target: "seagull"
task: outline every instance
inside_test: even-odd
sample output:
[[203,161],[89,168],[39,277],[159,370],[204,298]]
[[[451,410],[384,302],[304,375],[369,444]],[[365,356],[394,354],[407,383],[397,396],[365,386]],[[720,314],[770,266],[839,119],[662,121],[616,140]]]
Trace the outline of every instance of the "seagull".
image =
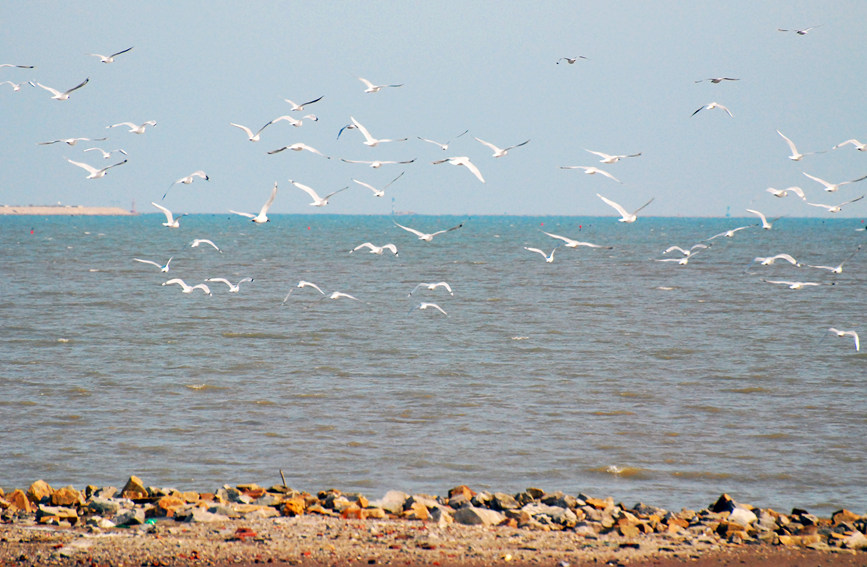
[[856,351],[860,351],[860,343],[859,336],[857,332],[853,330],[843,331],[844,330],[839,330],[833,327],[828,328],[828,332],[834,333],[838,337],[842,337],[849,336],[853,337],[855,345]]
[[122,149],[115,149],[110,151],[106,151],[100,148],[96,147],[92,147],[84,150],[84,152],[92,151],[96,150],[99,151],[104,159],[109,159],[112,153],[118,152],[124,155],[128,155],[126,151]]
[[313,202],[309,203],[310,206],[322,207],[328,204],[329,198],[338,193],[349,188],[348,186],[342,188],[338,190],[321,197],[310,187],[302,184],[290,179],[289,182],[305,192],[313,199]]
[[191,248],[199,247],[201,243],[202,244],[207,244],[211,246],[219,252],[222,253],[222,250],[212,241],[208,239],[194,239],[190,244]]
[[383,197],[385,194],[385,190],[393,183],[402,176],[406,172],[401,172],[397,177],[384,186],[381,190],[377,189],[369,184],[353,178],[352,181],[365,187],[373,191],[374,197]]
[[676,262],[680,265],[687,265],[692,255],[688,255],[680,258],[672,258],[656,259],[656,261],[661,262]]
[[706,239],[709,241],[719,237],[723,237],[732,238],[736,232],[746,229],[751,228],[756,225],[749,225],[747,226],[743,226],[728,230],[715,235]]
[[161,225],[171,228],[179,228],[179,221],[181,217],[185,216],[185,213],[174,219],[172,212],[168,209],[154,202],[151,203],[151,204],[162,211],[166,217],[166,222]]
[[116,56],[123,54],[133,49],[133,47],[132,47],[119,51],[108,56],[94,53],[87,54],[91,56],[99,57],[102,63],[106,63],[106,64],[114,62]]
[[778,219],[774,219],[774,221],[769,222],[764,214],[759,211],[751,209],[746,209],[746,211],[756,215],[760,218],[761,222],[762,228],[766,230],[771,230],[773,223]]
[[229,288],[229,293],[238,293],[240,290],[240,284],[246,282],[251,282],[255,280],[251,277],[247,277],[240,280],[237,284],[233,284],[229,281],[224,278],[208,278],[204,281],[211,282],[222,282],[226,284]]
[[675,245],[668,247],[662,254],[666,254],[673,251],[679,251],[683,256],[688,257],[693,255],[697,253],[696,250],[700,250],[708,248],[708,245],[700,243],[693,245],[690,249],[685,249],[679,246]]
[[52,93],[53,94],[52,99],[55,100],[59,100],[63,101],[67,100],[72,92],[84,86],[89,82],[89,78],[87,78],[77,85],[63,92],[57,90],[37,82],[36,85]]
[[762,279],[763,282],[775,284],[785,285],[789,287],[789,289],[798,290],[803,289],[806,287],[811,287],[825,285],[821,283],[815,282],[804,282],[796,281],[778,280],[774,280]]
[[287,115],[280,116],[270,121],[269,124],[276,123],[282,121],[286,121],[290,123],[293,127],[299,127],[303,125],[303,119],[308,119],[312,121],[318,121],[318,117],[313,114],[308,114],[299,119],[295,119],[294,117]]
[[818,269],[822,269],[832,272],[830,273],[838,274],[842,273],[844,263],[853,257],[856,253],[860,251],[862,245],[858,245],[855,250],[845,260],[841,262],[836,266],[812,265],[808,265],[808,267]]
[[24,68],[29,69],[36,68],[33,66],[20,65],[12,64],[0,64],[0,68],[14,67],[15,68]]
[[262,207],[257,215],[249,213],[230,210],[229,212],[250,218],[252,222],[259,224],[265,223],[270,221],[266,214],[275,199],[277,191],[277,183],[275,183],[269,198]]
[[369,248],[371,254],[382,255],[384,250],[390,250],[394,256],[398,256],[398,252],[396,247],[393,243],[389,243],[382,246],[376,246],[369,242],[365,242],[357,246],[352,250],[348,253],[352,254],[353,252],[363,248]]
[[612,246],[603,246],[587,242],[578,241],[562,236],[550,233],[544,231],[540,231],[553,238],[562,240],[565,244],[561,245],[569,248],[586,247],[612,249]]
[[90,173],[85,179],[92,179],[104,177],[111,168],[127,163],[127,159],[117,163],[98,169],[88,164],[71,160],[66,158],[68,162],[84,169]]
[[407,164],[412,163],[417,160],[413,159],[404,161],[382,161],[374,160],[376,161],[358,160],[351,160],[340,158],[342,162],[351,163],[366,164],[373,168],[379,168],[383,165],[390,164]]
[[143,123],[139,125],[129,122],[123,122],[116,124],[111,125],[106,128],[112,128],[120,126],[127,126],[130,133],[140,134],[144,134],[147,126],[151,126],[155,127],[157,123],[152,120]]
[[291,111],[302,111],[305,106],[312,104],[321,100],[323,96],[318,97],[318,98],[305,102],[301,104],[298,104],[289,99],[284,99],[284,101],[288,103],[292,106]]
[[451,141],[460,137],[467,133],[468,133],[468,129],[460,134],[454,137],[445,143],[441,143],[433,140],[420,137],[417,136],[418,139],[438,146],[444,151],[447,150]]
[[9,84],[12,88],[14,92],[20,91],[21,87],[25,84],[28,84],[32,86],[36,85],[31,81],[23,81],[20,83],[15,83],[11,81],[4,81],[0,83],[1,84]]
[[786,197],[790,191],[802,199],[806,199],[803,191],[800,187],[792,186],[785,189],[777,189],[770,187],[765,190],[770,193],[774,196],[780,198]]
[[322,299],[331,299],[335,300],[337,299],[344,298],[351,299],[356,301],[360,301],[359,299],[349,294],[342,292],[338,291],[334,291],[329,294]]
[[248,140],[252,142],[256,142],[260,141],[260,134],[265,128],[273,123],[273,121],[270,121],[263,126],[254,134],[251,129],[243,125],[238,124],[234,123],[229,124],[244,131],[248,135]]
[[208,286],[204,283],[198,284],[194,286],[190,286],[183,281],[183,280],[179,278],[175,278],[167,281],[160,285],[165,286],[175,284],[181,285],[183,293],[192,293],[196,289],[201,289],[207,295],[212,295],[212,294]]
[[858,151],[867,151],[867,144],[861,142],[856,139],[850,139],[836,145],[831,148],[833,149],[837,149],[843,146],[850,144],[854,146]]
[[321,288],[314,283],[302,280],[300,280],[294,287],[289,290],[282,303],[285,304],[294,289],[297,288],[311,287],[318,291],[320,294],[325,295]]
[[783,260],[797,267],[801,267],[803,265],[798,262],[790,255],[785,253],[781,253],[774,256],[768,257],[758,257],[754,258],[753,262],[760,262],[760,265],[773,265],[776,260]]
[[428,234],[402,225],[393,220],[394,224],[401,228],[418,236],[418,239],[427,242],[431,242],[434,237],[441,234],[456,230],[462,227],[464,223],[460,223],[460,224],[453,227]]
[[543,250],[536,248],[528,247],[524,246],[523,248],[529,251],[541,254],[545,259],[546,263],[552,263],[554,259],[554,253],[558,247],[555,247],[548,256]]
[[449,294],[453,296],[454,295],[453,291],[451,287],[447,282],[442,281],[435,283],[420,283],[415,286],[412,291],[409,292],[408,297],[413,295],[415,292],[421,288],[424,288],[428,290],[434,290],[441,287],[448,291]]
[[805,176],[821,184],[825,187],[825,192],[835,192],[841,187],[845,185],[861,181],[867,179],[867,175],[849,181],[845,181],[840,183],[834,184],[824,180],[811,175],[805,172],[802,172]]
[[197,170],[189,175],[181,178],[175,181],[164,194],[162,198],[165,199],[168,192],[175,184],[191,184],[196,177],[201,178],[207,181],[209,180],[209,176],[202,170]]
[[597,196],[610,206],[617,210],[621,216],[618,222],[632,223],[637,220],[637,213],[651,203],[654,199],[653,197],[646,203],[631,213],[627,212],[622,206],[617,203],[606,198],[597,192]]
[[588,58],[584,56],[578,55],[580,56],[572,57],[561,57],[554,63],[559,64],[561,60],[562,61],[564,60],[570,65],[575,63],[578,59],[582,59],[587,60]]
[[489,142],[483,140],[477,137],[474,137],[475,140],[486,146],[493,151],[492,157],[497,158],[507,155],[508,151],[514,148],[522,146],[526,144],[530,141],[529,139],[525,141],[505,148],[501,148]]
[[702,110],[706,109],[710,110],[711,109],[718,108],[724,110],[731,118],[733,115],[728,108],[716,102],[712,102],[699,108],[691,114],[693,116]]
[[364,144],[370,147],[374,147],[381,143],[389,142],[402,141],[408,140],[407,138],[397,139],[377,139],[372,137],[367,129],[357,121],[354,117],[350,117],[351,121],[355,128],[359,130],[365,138]]
[[810,31],[816,28],[821,26],[823,24],[818,24],[820,25],[812,26],[807,28],[797,29],[786,29],[778,28],[777,30],[781,32],[794,32],[799,35],[806,35]]
[[841,212],[843,206],[859,201],[864,198],[864,194],[854,199],[835,205],[828,205],[826,204],[806,202],[807,204],[812,206],[824,208],[830,213],[837,213]]
[[613,180],[619,183],[623,183],[621,181],[609,173],[601,169],[597,168],[593,166],[560,166],[561,169],[582,169],[585,173],[589,175],[600,174]]
[[432,308],[437,310],[448,317],[448,314],[441,307],[434,303],[426,302],[421,302],[409,310],[408,314],[415,310],[425,310],[429,308]]
[[290,145],[284,146],[280,148],[267,152],[268,155],[272,155],[281,152],[285,150],[289,150],[299,152],[305,150],[316,154],[331,160],[331,157],[326,155],[322,153],[318,150],[310,146],[300,142],[298,142]]
[[401,84],[375,85],[368,80],[361,77],[357,78],[366,86],[365,93],[374,93],[379,92],[382,88],[391,87],[400,87],[404,85]]
[[65,143],[70,146],[75,146],[77,142],[82,141],[104,141],[108,139],[106,138],[91,139],[84,137],[75,137],[71,138],[59,139],[43,142],[38,142],[37,145],[49,145],[57,143]]
[[703,82],[708,81],[714,84],[718,84],[724,81],[736,81],[741,80],[737,78],[721,77],[714,77],[716,78],[711,78],[693,81],[696,83],[700,83]]
[[447,162],[453,165],[464,166],[477,178],[483,183],[486,183],[480,171],[470,160],[468,156],[455,156],[431,162],[434,164],[439,164]]
[[809,152],[805,154],[802,154],[798,152],[797,148],[791,139],[782,134],[778,129],[777,132],[787,143],[793,155],[788,156],[791,160],[795,161],[799,161],[807,155],[811,155],[819,153],[824,153],[823,151],[815,152]]
[[168,261],[164,265],[160,265],[159,263],[149,260],[146,260],[137,258],[133,258],[133,260],[142,263],[150,264],[155,266],[159,268],[162,273],[168,272],[170,269],[170,263],[173,257],[170,257]]
[[602,158],[599,162],[607,164],[615,163],[621,159],[633,157],[637,157],[642,155],[639,151],[639,153],[624,155],[611,155],[596,151],[586,149],[584,150],[588,152],[596,155]]
[[343,131],[346,130],[356,129],[356,125],[349,123],[351,124],[344,125],[343,128],[342,126],[338,132],[337,138],[339,141],[339,138]]

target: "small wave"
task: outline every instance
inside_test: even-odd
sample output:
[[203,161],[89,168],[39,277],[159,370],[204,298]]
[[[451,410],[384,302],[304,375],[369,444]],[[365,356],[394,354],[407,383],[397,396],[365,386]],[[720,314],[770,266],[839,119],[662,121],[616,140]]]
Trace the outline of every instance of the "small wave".
[[767,388],[757,387],[747,387],[743,388],[725,389],[722,391],[733,393],[749,394],[756,393],[761,393],[768,392]]
[[651,475],[649,470],[644,468],[630,466],[608,465],[589,469],[590,472],[608,474],[623,478],[649,478]]
[[220,334],[225,338],[239,338],[262,339],[269,339],[284,340],[288,338],[287,335],[256,332],[224,332]]
[[733,477],[732,473],[725,473],[706,471],[676,471],[671,474],[678,478],[684,479],[707,480],[725,480]]
[[198,384],[185,384],[184,387],[189,389],[198,391],[205,390],[223,390],[227,389],[227,387],[210,385],[205,383],[200,383]]
[[603,411],[600,410],[592,412],[592,415],[603,416],[628,416],[635,415],[635,412],[625,410]]

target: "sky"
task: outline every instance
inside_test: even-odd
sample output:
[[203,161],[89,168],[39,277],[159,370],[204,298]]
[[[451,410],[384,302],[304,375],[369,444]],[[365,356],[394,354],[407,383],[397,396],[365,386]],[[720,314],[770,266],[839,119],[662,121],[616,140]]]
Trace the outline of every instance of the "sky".
[[[179,213],[258,212],[276,181],[279,191],[269,213],[389,214],[393,210],[420,214],[616,216],[597,192],[631,210],[654,198],[641,216],[750,216],[746,208],[760,209],[770,217],[867,217],[867,199],[848,205],[835,215],[792,196],[776,199],[765,189],[800,186],[811,203],[838,204],[867,193],[867,179],[830,194],[803,172],[836,183],[867,175],[867,152],[835,145],[853,137],[867,143],[866,68],[862,47],[867,5],[864,1],[807,2],[786,0],[717,2],[389,2],[69,1],[9,0],[1,4],[0,64],[35,65],[35,69],[0,68],[0,81],[34,81],[63,91],[89,78],[89,83],[60,102],[40,87],[0,85],[0,204],[114,206],[158,213],[153,200]],[[106,160],[88,147],[126,150],[128,162],[96,180],[65,158],[102,167],[126,157],[116,153]],[[257,129],[275,117],[317,115],[296,128],[286,121],[270,124],[253,143],[231,121]],[[358,130],[338,131],[354,117],[377,138],[409,138],[368,148]],[[289,179],[312,187],[321,195],[349,186],[319,209]],[[487,181],[480,183],[466,167],[431,162],[467,155]],[[585,150],[642,155],[607,165]],[[339,160],[416,160],[410,164],[375,168]],[[300,141],[333,158],[303,152],[266,153]],[[531,140],[497,159],[474,136],[503,147]],[[791,138],[802,152],[822,151],[795,162],[777,130]],[[623,183],[576,169],[560,169],[568,165],[599,166]],[[157,121],[140,136],[112,123]],[[380,187],[405,172],[379,199],[352,178]],[[65,137],[106,137],[106,142],[38,144]],[[185,186],[173,182],[201,168],[211,177]],[[403,85],[367,94],[358,76],[379,84]],[[324,97],[301,112],[291,112],[286,99],[302,102]],[[110,54],[133,46],[108,65],[89,53]],[[448,141],[467,129],[444,151],[418,137]],[[733,118],[720,109],[695,110],[714,101],[729,108]],[[732,77],[739,81],[695,82],[712,77]],[[804,35],[777,30],[816,27]],[[571,65],[559,58],[585,56]]]

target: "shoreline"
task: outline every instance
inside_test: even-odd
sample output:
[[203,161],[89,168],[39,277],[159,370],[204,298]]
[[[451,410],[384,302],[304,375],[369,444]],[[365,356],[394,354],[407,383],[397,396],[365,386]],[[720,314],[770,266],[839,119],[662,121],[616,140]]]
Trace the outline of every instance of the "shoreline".
[[264,488],[255,484],[225,485],[211,493],[183,492],[175,489],[147,487],[133,475],[122,488],[87,486],[82,492],[71,486],[55,489],[38,480],[28,488],[0,494],[0,565],[80,564],[143,565],[247,565],[266,563],[281,565],[359,565],[382,564],[460,566],[503,565],[547,565],[563,567],[595,564],[676,566],[688,563],[699,566],[739,563],[748,567],[785,564],[864,565],[867,561],[867,516],[842,509],[825,519],[796,508],[788,514],[738,503],[724,493],[705,509],[674,512],[639,503],[630,508],[608,499],[529,488],[516,494],[476,492],[464,485],[451,489],[445,497],[390,491],[377,500],[331,488],[312,495],[280,485]]
[[0,215],[41,216],[56,216],[60,215],[71,216],[134,216],[139,214],[139,213],[118,207],[99,207],[75,205],[31,206],[16,206],[4,205],[0,207]]

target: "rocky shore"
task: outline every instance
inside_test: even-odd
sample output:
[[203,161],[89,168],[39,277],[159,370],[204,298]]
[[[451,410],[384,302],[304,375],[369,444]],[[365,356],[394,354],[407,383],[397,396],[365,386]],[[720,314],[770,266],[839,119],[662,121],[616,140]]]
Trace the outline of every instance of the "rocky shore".
[[391,491],[374,501],[361,494],[329,489],[312,495],[280,485],[265,488],[254,484],[226,485],[209,494],[146,486],[133,475],[122,488],[88,486],[82,490],[70,486],[55,488],[40,480],[26,488],[0,492],[0,565],[249,565],[263,563],[283,565],[555,565],[721,565],[731,563],[751,565],[806,564],[867,566],[867,516],[842,509],[826,519],[797,508],[785,513],[738,503],[724,493],[705,509],[670,511],[641,503],[629,507],[609,499],[529,488],[517,494],[476,492],[464,485],[453,488],[444,497]]

